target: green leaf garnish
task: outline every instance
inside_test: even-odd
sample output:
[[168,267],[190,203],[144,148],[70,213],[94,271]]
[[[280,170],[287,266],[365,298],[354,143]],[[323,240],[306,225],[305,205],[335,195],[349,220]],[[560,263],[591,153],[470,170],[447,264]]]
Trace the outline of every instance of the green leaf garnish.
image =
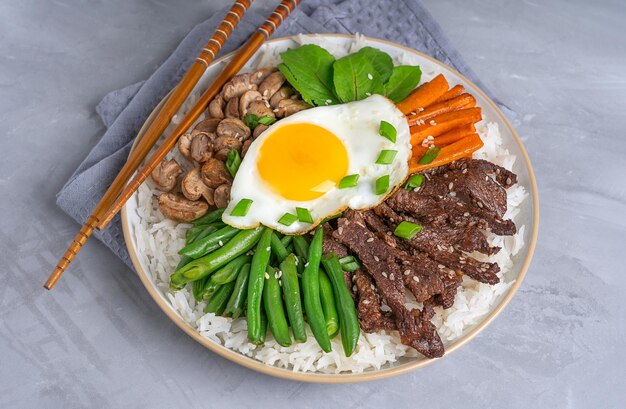
[[396,103],[406,98],[413,89],[418,85],[421,78],[421,70],[419,66],[409,66],[404,65],[400,66],[393,67],[393,72],[387,84],[385,84],[385,95],[390,99]]
[[376,159],[376,164],[380,164],[387,165],[393,163],[393,161],[398,151],[396,150],[382,150],[377,160]]
[[380,123],[379,130],[379,134],[384,137],[388,139],[395,144],[396,140],[397,132],[394,126],[389,123],[385,121],[381,121]]
[[396,228],[393,234],[399,237],[406,239],[410,239],[414,237],[418,233],[422,230],[422,226],[418,224],[413,223],[406,221],[402,221]]
[[296,212],[298,220],[305,223],[313,223],[313,219],[308,209],[299,207],[296,207]]
[[381,195],[385,193],[386,193],[389,188],[390,179],[389,175],[384,175],[377,179],[375,183],[375,192],[377,195]]
[[238,217],[242,217],[246,215],[248,212],[250,207],[253,202],[251,199],[244,198],[239,201],[233,209],[230,214],[232,216]]
[[281,58],[283,62],[278,67],[291,85],[301,94],[303,99],[308,103],[315,106],[337,104],[339,101],[334,91],[333,80],[333,65],[335,58],[326,50],[316,45],[311,44],[301,46],[295,49],[291,49],[281,53]]
[[343,189],[357,186],[358,181],[359,177],[359,174],[350,174],[352,175],[348,175],[341,179],[339,183],[338,182],[338,187],[339,189]]
[[333,65],[333,82],[336,94],[341,102],[345,103],[363,99],[375,93],[383,94],[384,88],[380,76],[371,63],[366,54],[355,53],[342,58],[336,61]]
[[369,60],[373,67],[376,72],[377,72],[382,83],[386,83],[391,76],[394,68],[392,58],[386,53],[378,49],[371,47],[364,47],[357,52],[358,54],[362,54]]
[[416,188],[421,186],[424,180],[424,176],[421,174],[415,174],[410,177],[404,187],[407,190],[412,190]]

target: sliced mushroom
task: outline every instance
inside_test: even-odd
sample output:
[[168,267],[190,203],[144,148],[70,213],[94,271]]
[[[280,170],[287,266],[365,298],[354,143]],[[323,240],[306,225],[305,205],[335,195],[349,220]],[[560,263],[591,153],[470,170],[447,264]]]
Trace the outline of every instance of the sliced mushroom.
[[224,108],[225,102],[222,96],[219,94],[214,97],[214,98],[209,104],[208,109],[208,113],[211,118],[222,119],[224,118]]
[[239,140],[244,140],[250,137],[251,132],[244,122],[238,119],[234,118],[228,118],[221,121],[217,128],[216,132],[218,137],[229,136],[235,137],[241,139]]
[[269,101],[272,108],[277,108],[279,102],[284,99],[291,97],[294,93],[294,89],[289,86],[284,85],[271,97],[270,101]]
[[258,90],[264,98],[270,99],[281,87],[285,81],[285,78],[281,72],[277,71],[267,76],[259,86]]
[[190,148],[190,158],[195,161],[199,163],[205,162],[212,157],[213,153],[213,142],[212,142],[215,137],[214,133],[208,134],[203,133],[199,133],[192,136]]
[[223,184],[216,188],[214,194],[216,208],[226,208],[230,199],[230,195],[231,185],[229,184]]
[[297,112],[310,108],[310,105],[305,102],[301,100],[291,99],[282,99],[278,104],[276,115],[279,117],[286,117],[291,115]]
[[203,164],[201,171],[201,178],[205,185],[209,187],[214,189],[223,184],[232,182],[232,178],[225,165],[224,162],[213,157]]
[[240,117],[239,108],[239,99],[238,97],[234,97],[230,99],[226,105],[225,112],[225,117],[228,118],[238,118]]
[[184,134],[179,138],[178,145],[179,152],[187,159],[191,161],[191,144],[193,137],[191,133],[188,133]]
[[250,74],[250,78],[251,82],[257,85],[261,84],[265,79],[268,76],[274,72],[276,72],[276,68],[272,67],[265,67],[257,70]]
[[263,132],[267,129],[268,129],[269,126],[261,124],[258,124],[254,129],[252,136],[253,139],[255,139]]
[[224,86],[221,93],[225,101],[229,102],[232,98],[241,96],[245,92],[249,90],[257,90],[257,85],[251,82],[249,74],[241,74],[235,76],[227,83]]
[[191,133],[193,134],[200,133],[210,134],[215,132],[219,123],[222,119],[214,118],[210,118],[201,121],[194,127]]
[[184,176],[181,182],[181,191],[186,198],[193,201],[198,200],[202,197],[206,200],[209,205],[214,205],[214,189],[206,186],[202,180],[199,169],[193,168]]
[[247,110],[249,105],[254,101],[258,101],[262,99],[261,95],[258,91],[254,90],[250,90],[241,95],[239,99],[239,113],[242,118],[247,114]]
[[183,170],[179,164],[173,159],[168,160],[164,158],[151,173],[151,177],[157,188],[162,191],[167,192],[171,191],[176,185],[178,176],[183,173]]
[[220,160],[225,161],[229,152],[233,149],[240,151],[242,147],[242,140],[239,138],[231,136],[222,136],[216,138],[214,142],[214,157]]
[[247,139],[243,144],[241,150],[241,155],[242,159],[244,157],[253,141],[252,139]]
[[208,204],[202,201],[190,201],[181,194],[167,193],[163,193],[158,198],[158,206],[160,210],[167,218],[181,222],[189,222],[207,213],[209,206]]
[[274,118],[275,114],[272,109],[268,106],[269,104],[265,101],[254,101],[249,105],[247,110],[248,114],[255,115],[260,118],[267,116]]

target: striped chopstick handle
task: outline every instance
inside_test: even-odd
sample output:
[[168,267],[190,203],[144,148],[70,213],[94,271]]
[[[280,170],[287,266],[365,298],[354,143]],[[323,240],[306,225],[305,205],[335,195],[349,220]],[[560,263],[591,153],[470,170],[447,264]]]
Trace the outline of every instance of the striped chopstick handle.
[[257,30],[259,32],[267,39],[271,36],[278,27],[283,23],[284,19],[288,17],[291,12],[297,7],[301,0],[283,0],[272,13],[267,19]]
[[212,61],[217,55],[228,38],[254,0],[237,0],[233,5],[223,20],[216,29],[211,39],[206,43],[199,56],[197,57],[196,62],[200,63],[208,67]]
[[50,275],[44,285],[46,289],[50,290],[55,284],[81,249],[96,227],[98,220],[95,216],[91,215],[89,217],[75,237],[73,241],[57,264],[54,270]]

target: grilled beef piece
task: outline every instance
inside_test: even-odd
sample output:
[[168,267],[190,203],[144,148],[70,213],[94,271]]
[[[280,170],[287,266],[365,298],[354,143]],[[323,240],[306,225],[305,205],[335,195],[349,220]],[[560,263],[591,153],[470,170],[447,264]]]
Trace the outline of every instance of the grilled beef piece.
[[[460,270],[465,274],[478,281],[490,284],[495,284],[499,282],[497,275],[499,271],[499,266],[495,263],[486,263],[480,262],[473,258],[465,255],[459,250],[454,247],[437,229],[429,226],[424,226],[420,233],[410,240],[406,240],[406,244],[419,252],[425,253],[431,258],[437,262],[453,270]],[[375,213],[387,219],[391,226],[391,230],[395,229],[395,226],[404,220],[416,223],[420,222],[409,216],[399,214],[384,203],[374,209]]]
[[452,307],[454,303],[454,299],[458,288],[461,284],[462,280],[462,273],[460,270],[456,270],[442,276],[444,288],[443,292],[434,296],[433,300],[435,304],[440,305],[445,309]]
[[377,290],[371,278],[366,273],[361,270],[357,270],[354,274],[354,281],[357,288],[358,298],[358,304],[357,308],[360,324],[363,331],[370,333],[382,330],[392,330],[396,329],[395,323],[390,314],[384,314],[381,310],[381,301]]
[[[484,208],[502,217],[507,210],[507,199],[505,186],[511,186],[508,182],[514,183],[515,175],[496,165],[480,160],[463,160],[438,168],[432,172],[425,174],[429,180],[420,189],[421,194],[443,198],[454,192],[454,195],[460,195],[467,198],[479,208]],[[497,182],[505,178],[505,185]],[[493,173],[496,177],[496,181],[489,175]]]
[[332,234],[338,241],[346,246],[358,256],[365,269],[374,280],[381,295],[391,310],[403,343],[412,347],[427,357],[431,358],[443,356],[444,350],[443,344],[434,325],[429,321],[432,316],[432,305],[421,312],[417,310],[409,311],[404,302],[404,288],[401,274],[388,245],[367,228],[362,216],[358,212],[353,212],[350,219],[345,217],[340,219],[338,223],[338,229]]

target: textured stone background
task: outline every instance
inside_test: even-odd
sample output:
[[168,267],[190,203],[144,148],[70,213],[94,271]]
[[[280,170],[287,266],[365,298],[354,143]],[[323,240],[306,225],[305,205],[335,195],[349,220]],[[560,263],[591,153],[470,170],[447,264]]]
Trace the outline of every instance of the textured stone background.
[[[55,195],[105,129],[93,109],[106,92],[146,78],[190,29],[228,1],[160,1],[25,0],[0,2],[0,191],[0,407],[250,407],[254,406],[345,407],[552,407],[556,408],[623,407],[626,321],[622,299],[626,289],[623,256],[626,230],[626,148],[624,111],[626,104],[626,7],[622,0],[588,1],[424,1],[489,88],[520,114],[516,126],[530,153],[539,183],[541,206],[540,242],[524,285],[504,313],[470,344],[435,365],[400,377],[367,384],[335,386],[311,385],[275,379],[241,368],[204,349],[172,324],[149,297],[136,276],[99,243],[92,240],[60,284],[50,294],[41,288],[44,278],[75,233],[78,226],[54,206]],[[273,1],[257,0],[256,8],[267,8]]]

